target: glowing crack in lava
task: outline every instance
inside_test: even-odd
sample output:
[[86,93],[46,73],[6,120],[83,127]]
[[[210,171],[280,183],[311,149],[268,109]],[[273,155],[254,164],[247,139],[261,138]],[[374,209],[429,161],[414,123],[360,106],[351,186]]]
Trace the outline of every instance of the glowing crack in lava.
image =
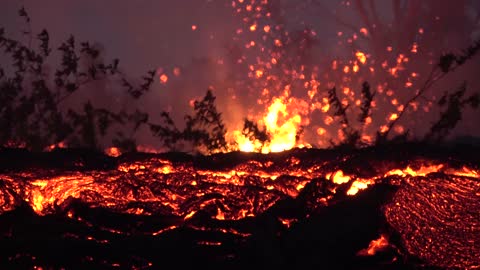
[[[342,201],[346,201],[379,184],[392,186],[398,189],[382,210],[389,227],[400,236],[399,240],[391,240],[389,231],[379,231],[372,236],[370,244],[364,243],[357,251],[358,256],[373,256],[387,249],[395,249],[394,262],[406,255],[418,257],[424,264],[442,267],[476,268],[480,265],[478,254],[480,250],[477,241],[480,235],[480,217],[478,213],[480,198],[480,178],[478,165],[455,165],[449,161],[410,156],[408,162],[379,160],[367,152],[360,154],[329,154],[326,150],[298,149],[294,151],[265,155],[233,153],[201,157],[146,154],[116,157],[117,164],[109,169],[83,169],[82,161],[75,161],[76,169],[44,169],[40,168],[3,171],[0,175],[0,218],[7,215],[26,202],[39,217],[58,216],[83,224],[89,230],[99,230],[102,235],[109,234],[127,237],[140,234],[144,237],[159,237],[165,234],[187,228],[200,232],[217,233],[226,237],[196,241],[199,246],[226,246],[228,237],[234,236],[246,241],[255,235],[255,231],[240,224],[270,215],[286,230],[295,229],[297,223],[301,223]],[[90,218],[88,212],[95,209],[104,209],[109,212],[128,216],[151,217],[155,220],[163,217],[167,222],[149,226],[141,231]],[[88,235],[86,241],[93,241],[99,245],[106,245],[110,242]],[[91,209],[86,212],[73,206],[78,202]],[[297,207],[293,213],[284,206],[289,205]],[[69,239],[80,232],[69,233],[65,237]],[[7,232],[3,237],[9,237]]]

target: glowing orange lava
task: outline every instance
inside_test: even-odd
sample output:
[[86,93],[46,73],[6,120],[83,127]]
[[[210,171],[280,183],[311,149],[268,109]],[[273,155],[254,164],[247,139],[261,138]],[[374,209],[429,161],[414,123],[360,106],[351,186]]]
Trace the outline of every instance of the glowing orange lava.
[[307,146],[299,141],[297,135],[300,129],[302,122],[302,113],[306,105],[299,102],[293,98],[274,98],[263,118],[259,122],[265,125],[265,129],[271,139],[267,142],[263,143],[258,140],[253,140],[244,136],[240,130],[236,130],[230,133],[234,140],[238,146],[238,150],[246,152],[254,152],[254,151],[263,153],[278,152],[289,150],[295,147]]

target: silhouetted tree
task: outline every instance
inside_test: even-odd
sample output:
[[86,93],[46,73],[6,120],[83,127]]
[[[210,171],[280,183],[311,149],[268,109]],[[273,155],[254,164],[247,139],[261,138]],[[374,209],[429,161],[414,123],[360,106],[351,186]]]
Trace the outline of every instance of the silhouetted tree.
[[164,146],[168,149],[172,151],[177,150],[177,144],[182,138],[182,132],[176,126],[174,122],[169,113],[165,111],[161,113],[161,124],[149,124],[150,129],[153,135],[159,138],[162,142]]
[[367,118],[370,117],[371,113],[371,108],[373,99],[376,93],[372,93],[370,89],[370,86],[368,82],[364,82],[362,85],[361,95],[362,99],[362,103],[360,108],[361,112],[359,116],[358,115],[358,120],[363,126],[365,123]]
[[[108,131],[115,124],[123,126],[127,123],[133,123],[135,132],[139,125],[147,121],[143,118],[138,119],[138,110],[132,114],[124,110],[115,113],[103,108],[97,108],[88,100],[83,106],[83,112],[78,112],[70,108],[63,108],[66,100],[80,90],[87,90],[90,83],[114,76],[119,77],[131,97],[136,99],[149,90],[154,80],[155,72],[151,70],[143,79],[143,83],[136,87],[126,80],[124,75],[118,68],[118,58],[106,65],[99,57],[101,53],[87,42],[81,42],[79,46],[72,35],[57,48],[61,58],[61,63],[55,70],[52,81],[46,69],[48,58],[51,54],[50,40],[48,30],[43,30],[36,36],[35,43],[38,49],[32,47],[33,34],[30,30],[21,32],[28,39],[27,43],[6,37],[4,29],[0,28],[0,48],[6,56],[10,58],[11,66],[6,69],[0,66],[0,146],[23,146],[33,150],[43,150],[48,146],[64,142],[71,147],[77,146],[95,148],[100,148],[99,138],[106,136]],[[23,18],[29,30],[31,21],[27,11],[22,7],[19,11],[19,16]],[[80,60],[90,58],[86,65],[80,65]],[[113,137],[114,142],[120,142],[125,139]]]
[[[433,86],[437,82],[444,78],[448,74],[454,71],[463,65],[469,60],[473,58],[480,50],[480,39],[471,44],[468,48],[464,49],[461,54],[448,53],[441,56],[437,64],[433,68],[430,74],[420,89],[416,92],[417,93],[405,102],[403,106],[404,110],[400,111],[397,118],[389,123],[385,132],[378,132],[376,142],[381,143],[388,141],[388,136],[392,129],[404,115],[407,110],[415,101],[424,96],[425,92]],[[473,94],[471,98],[474,98],[480,94],[478,93]],[[453,129],[456,124],[448,128]],[[456,110],[451,110],[450,113],[456,112]],[[453,95],[455,96],[459,93],[458,91]],[[443,134],[447,136],[448,132]],[[460,97],[463,97],[463,93]],[[439,105],[443,105],[441,102]]]
[[446,138],[446,137],[462,118],[462,112],[464,108],[468,105],[473,108],[478,108],[480,101],[480,97],[478,93],[472,94],[471,96],[464,98],[465,93],[467,89],[466,82],[460,86],[458,90],[452,93],[448,93],[446,92],[438,102],[438,105],[442,107],[446,107],[444,111],[441,112],[439,120],[434,123],[431,127],[429,131],[424,137],[424,141],[436,143]]
[[[445,92],[437,104],[442,107],[446,106],[446,110],[441,112],[440,119],[432,125],[430,129],[424,137],[423,140],[430,143],[442,141],[451,132],[462,118],[463,109],[467,106],[474,108],[478,108],[480,101],[480,94],[477,92],[469,96],[464,98],[466,91],[466,82],[458,90],[452,93]],[[400,112],[398,117],[389,124],[386,131],[377,133],[376,144],[381,144],[396,141],[406,141],[409,135],[408,130],[405,132],[391,139],[388,138],[388,134],[402,116],[406,110],[413,102],[419,98],[437,81],[441,79],[448,73],[452,72],[474,56],[480,49],[480,41],[476,41],[460,54],[449,53],[442,56],[423,86],[417,93],[404,104],[404,109]],[[338,144],[331,142],[333,146],[343,146],[356,147],[360,146],[361,131],[354,129],[348,119],[347,113],[348,105],[343,105],[338,98],[335,87],[328,90],[328,97],[329,103],[333,108],[333,116],[338,117],[345,138]],[[358,117],[359,122],[364,125],[371,112],[371,105],[375,95],[371,93],[369,84],[365,81],[362,86],[362,103],[360,107],[361,112]]]
[[196,100],[193,105],[194,115],[185,115],[185,127],[183,131],[179,130],[170,116],[168,112],[162,112],[161,117],[163,123],[157,124],[149,124],[152,134],[160,138],[166,147],[170,150],[175,150],[178,142],[183,141],[191,143],[195,149],[205,153],[211,153],[227,150],[227,142],[225,138],[226,129],[223,122],[221,113],[218,112],[215,105],[215,97],[210,89],[202,100]]
[[243,135],[251,141],[255,141],[256,140],[260,142],[263,145],[267,144],[270,140],[270,135],[267,131],[265,127],[260,128],[256,123],[250,120],[246,119],[244,119],[244,126],[242,132]]
[[193,116],[185,115],[186,127],[183,135],[186,140],[193,142],[196,147],[204,146],[209,152],[222,150],[226,150],[227,144],[225,138],[226,130],[222,120],[221,113],[218,112],[215,106],[215,97],[209,89],[203,100],[194,102],[194,109],[195,113]]

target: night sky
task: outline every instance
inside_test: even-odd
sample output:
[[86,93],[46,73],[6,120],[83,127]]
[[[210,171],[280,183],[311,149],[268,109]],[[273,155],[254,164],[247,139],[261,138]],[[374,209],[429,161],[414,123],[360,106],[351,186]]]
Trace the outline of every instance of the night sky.
[[[106,47],[107,57],[119,57],[127,71],[134,73],[138,75],[148,68],[161,66],[168,67],[187,64],[195,56],[203,56],[219,49],[220,40],[227,35],[234,24],[238,23],[238,19],[232,17],[230,6],[224,1],[123,1],[101,1],[89,0],[80,2],[74,1],[48,0],[44,1],[23,1],[7,0],[2,2],[0,25],[4,26],[10,34],[14,34],[18,27],[22,25],[17,13],[18,7],[24,6],[32,19],[34,30],[48,29],[51,33],[52,44],[57,43],[72,34],[81,40],[87,40],[100,43]],[[198,25],[198,31],[191,31],[191,25]]]

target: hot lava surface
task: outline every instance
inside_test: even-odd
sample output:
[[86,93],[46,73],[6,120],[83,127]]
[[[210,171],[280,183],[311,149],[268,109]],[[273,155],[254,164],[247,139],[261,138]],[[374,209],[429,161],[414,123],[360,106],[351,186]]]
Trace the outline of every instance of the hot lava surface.
[[69,269],[73,268],[90,269],[159,269],[165,266],[225,268],[265,267],[295,269],[299,268],[354,269],[458,268],[476,269],[480,267],[480,177],[479,150],[468,146],[440,147],[408,144],[377,147],[354,150],[332,150],[298,149],[279,153],[261,154],[236,152],[206,156],[195,156],[179,153],[155,154],[135,153],[114,157],[82,150],[60,149],[47,153],[33,153],[23,150],[3,149],[0,155],[0,264],[2,269]]

